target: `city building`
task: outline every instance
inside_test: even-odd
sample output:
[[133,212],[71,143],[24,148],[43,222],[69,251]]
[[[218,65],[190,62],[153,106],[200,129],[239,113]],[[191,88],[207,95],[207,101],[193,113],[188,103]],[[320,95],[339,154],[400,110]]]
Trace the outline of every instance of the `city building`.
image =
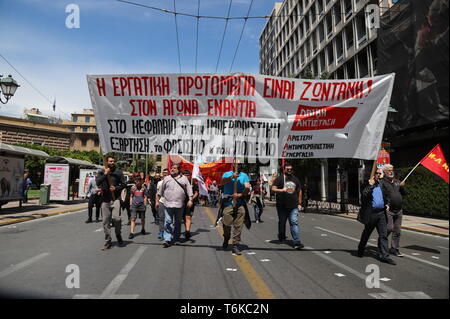
[[11,117],[0,116],[0,141],[11,145],[16,143],[45,145],[56,149],[65,150],[69,150],[71,145],[71,134],[65,125],[50,123],[43,121],[37,121]]
[[[377,46],[377,29],[367,27],[365,7],[370,4],[380,4],[380,15],[393,5],[392,1],[358,0],[287,0],[276,3],[260,35],[260,73],[273,76],[299,78],[349,79],[377,76],[378,71]],[[366,167],[364,161],[344,161],[336,159],[322,159],[320,163],[320,170],[313,170],[304,177],[308,182],[312,194],[316,194],[316,199],[334,201],[359,202],[360,194],[360,188]]]
[[313,77],[318,78],[322,77],[340,79],[359,78],[377,75],[377,32],[375,28],[369,29],[365,22],[365,7],[369,4],[381,2],[383,9],[392,5],[392,1],[356,0],[286,0],[281,3],[276,3],[268,20],[260,36],[260,73],[275,76],[301,78],[303,73],[311,73]]
[[95,118],[94,113],[92,109],[83,109],[83,113],[71,113],[71,120],[64,120],[63,124],[67,126],[70,133],[72,133],[73,141],[72,139],[71,150],[89,151],[94,150],[100,152],[99,138],[97,130]]

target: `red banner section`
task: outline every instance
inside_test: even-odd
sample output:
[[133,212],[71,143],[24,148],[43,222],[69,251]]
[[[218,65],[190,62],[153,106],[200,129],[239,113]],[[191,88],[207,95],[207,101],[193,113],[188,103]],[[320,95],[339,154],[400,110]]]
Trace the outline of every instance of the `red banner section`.
[[382,165],[386,164],[390,164],[390,156],[389,152],[384,149],[381,149],[379,152],[377,160],[377,164],[382,164]]
[[[214,180],[219,183],[223,174],[224,173],[233,169],[233,164],[231,161],[225,162],[217,161],[219,162],[213,162],[199,165],[200,172],[204,179],[207,186]],[[180,164],[180,169],[182,173],[185,170],[189,170],[192,176],[194,164],[183,157],[178,155],[170,155],[168,159],[168,165],[169,171],[173,164]]]
[[295,119],[291,130],[294,131],[317,130],[330,129],[343,129],[356,111],[357,107],[337,107],[333,106],[313,107],[303,105],[299,105]]
[[423,158],[420,163],[428,169],[438,175],[442,178],[449,184],[449,167],[447,162],[445,159],[444,154],[439,144],[430,151],[428,155]]

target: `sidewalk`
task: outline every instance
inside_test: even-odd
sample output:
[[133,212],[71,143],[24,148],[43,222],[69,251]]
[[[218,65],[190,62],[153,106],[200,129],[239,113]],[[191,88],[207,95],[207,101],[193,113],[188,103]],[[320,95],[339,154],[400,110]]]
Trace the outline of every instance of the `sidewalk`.
[[[417,231],[425,233],[447,237],[449,237],[449,220],[438,219],[407,215],[403,215],[402,224],[402,229]],[[353,213],[346,214],[335,214],[341,217],[355,219],[357,218],[357,214]]]
[[[449,237],[449,220],[408,215],[403,215],[402,224],[402,229],[404,229],[426,233],[445,237]],[[357,219],[356,206],[353,206],[353,212],[345,213],[344,214],[338,213],[331,213],[332,215],[339,216],[344,218]],[[265,203],[271,206],[275,205],[274,201],[265,200]],[[327,209],[323,209],[325,214],[330,214]]]
[[21,208],[19,206],[19,201],[13,201],[3,205],[0,211],[0,227],[11,224],[22,222],[65,213],[72,212],[84,209],[87,209],[88,205],[87,201],[81,198],[60,203],[51,203],[47,205],[39,205],[39,199],[30,199],[27,203],[23,203]]

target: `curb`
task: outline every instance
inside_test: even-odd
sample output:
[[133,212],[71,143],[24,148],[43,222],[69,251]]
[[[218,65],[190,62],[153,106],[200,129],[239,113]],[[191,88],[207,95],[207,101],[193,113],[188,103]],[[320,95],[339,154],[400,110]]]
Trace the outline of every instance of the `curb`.
[[[418,232],[435,235],[443,237],[449,237],[449,234],[438,232],[436,231],[426,230],[414,227],[408,226],[403,226],[402,224],[401,228],[404,229]],[[356,220],[356,217],[340,215],[341,214],[336,214],[335,216],[351,219]]]
[[9,220],[0,220],[0,227],[8,225],[27,221],[34,220],[47,217],[63,214],[71,212],[74,212],[86,209],[87,207],[88,206],[80,208],[75,209],[71,209],[55,212],[51,212],[47,214],[40,214],[36,216],[26,216],[13,219]]

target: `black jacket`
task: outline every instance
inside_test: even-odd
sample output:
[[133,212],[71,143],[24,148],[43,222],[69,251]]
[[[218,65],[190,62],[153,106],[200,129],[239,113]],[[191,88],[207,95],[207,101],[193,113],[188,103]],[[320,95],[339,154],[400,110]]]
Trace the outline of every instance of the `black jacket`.
[[[107,177],[104,173],[104,169],[102,169],[96,178],[96,182],[97,186],[101,189],[101,198],[103,202],[108,202],[112,200],[112,195],[109,189],[110,185],[109,185]],[[116,168],[110,172],[111,180],[111,184],[116,187],[115,192],[115,199],[120,199],[120,195],[122,190],[126,187],[125,180],[123,173],[120,169]]]
[[402,208],[402,196],[406,195],[406,192],[404,188],[400,186],[400,182],[399,181],[394,179],[392,183],[388,180],[384,178],[380,180],[380,182],[383,186],[386,192],[387,199],[387,203],[385,204],[389,205],[389,211],[393,212],[394,213],[398,213]]
[[[358,213],[358,215],[357,220],[364,224],[365,225],[369,222],[370,218],[370,214],[372,213],[372,204],[373,196],[372,198],[373,190],[379,183],[377,181],[374,185],[370,185],[369,183],[366,183],[363,187],[361,195],[361,207]],[[386,207],[387,201],[386,191],[384,188],[383,184],[380,183],[380,186],[382,191],[383,199],[385,205]]]

